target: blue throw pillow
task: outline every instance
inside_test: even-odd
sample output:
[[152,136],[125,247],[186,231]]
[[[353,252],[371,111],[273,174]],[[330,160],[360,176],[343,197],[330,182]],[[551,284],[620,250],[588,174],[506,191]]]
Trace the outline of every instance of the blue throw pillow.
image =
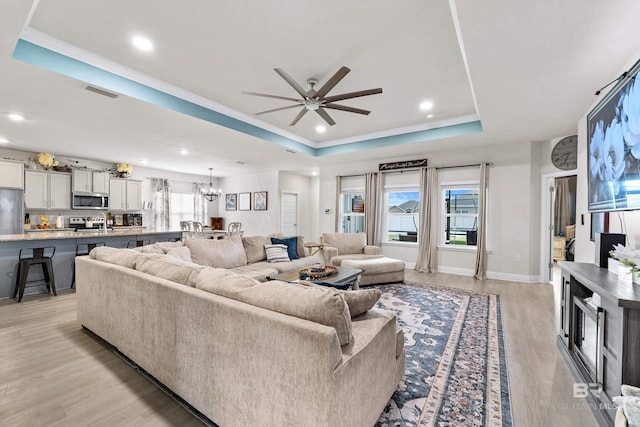
[[281,239],[275,238],[271,238],[272,244],[283,244],[287,246],[287,250],[290,260],[296,259],[300,259],[297,252],[297,237],[291,237],[289,238]]

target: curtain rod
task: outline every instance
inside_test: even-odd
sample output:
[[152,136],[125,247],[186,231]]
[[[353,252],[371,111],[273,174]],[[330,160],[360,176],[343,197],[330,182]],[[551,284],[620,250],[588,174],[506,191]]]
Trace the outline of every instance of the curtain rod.
[[[460,165],[448,166],[444,166],[436,167],[437,170],[442,169],[460,168],[473,167],[478,167],[484,164],[488,166],[492,166],[494,164],[491,162],[487,162],[485,163],[481,163]],[[417,168],[410,168],[398,170],[384,171],[377,171],[382,174],[395,173],[400,173],[410,171],[414,171],[424,169],[424,167]],[[340,178],[356,177],[361,176],[365,176],[368,172],[364,172],[366,173],[347,175],[339,175]]]

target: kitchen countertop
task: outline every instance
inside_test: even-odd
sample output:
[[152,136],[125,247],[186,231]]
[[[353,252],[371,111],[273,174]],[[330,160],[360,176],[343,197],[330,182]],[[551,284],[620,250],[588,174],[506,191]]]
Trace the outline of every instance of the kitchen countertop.
[[13,242],[18,241],[41,240],[70,239],[92,238],[98,236],[113,236],[140,235],[166,234],[169,233],[182,233],[182,230],[170,230],[162,231],[148,230],[143,228],[132,226],[134,227],[119,227],[113,230],[108,230],[106,233],[102,230],[77,232],[75,231],[63,231],[63,229],[38,230],[38,232],[30,232],[35,230],[29,230],[28,232],[17,234],[8,234],[0,235],[0,242]]

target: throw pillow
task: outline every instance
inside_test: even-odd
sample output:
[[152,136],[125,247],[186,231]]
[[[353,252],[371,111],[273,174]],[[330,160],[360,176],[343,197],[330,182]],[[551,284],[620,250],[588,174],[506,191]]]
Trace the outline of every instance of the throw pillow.
[[271,244],[271,240],[267,237],[263,236],[251,236],[249,237],[242,237],[242,241],[246,254],[248,264],[252,264],[261,261],[266,260],[266,255],[264,247],[266,245]]
[[267,261],[272,263],[279,262],[286,262],[291,260],[288,255],[287,246],[283,244],[273,244],[271,245],[266,245],[264,246],[267,258]]
[[232,268],[247,265],[247,258],[243,244],[240,235],[217,240],[213,239],[187,239],[184,243],[190,250],[192,259],[195,263],[207,266],[221,268]]
[[177,259],[182,261],[191,263],[192,262],[191,255],[189,248],[185,246],[180,246],[182,247],[178,247],[168,250],[166,253],[166,255]]
[[612,399],[618,406],[622,407],[629,426],[635,426],[640,425],[640,397],[634,396],[617,396]]
[[135,265],[135,269],[141,272],[182,284],[192,287],[196,287],[196,280],[200,273],[208,267],[188,262],[180,261],[170,256],[150,253],[144,253],[139,256]]
[[288,238],[271,238],[271,244],[281,244],[286,245],[289,259],[291,260],[298,259],[297,237],[292,237]]
[[274,280],[262,283],[241,276],[227,277],[201,284],[202,277],[199,278],[196,287],[218,295],[277,312],[333,327],[337,333],[340,345],[346,345],[353,341],[352,324],[348,306],[339,292],[334,289],[308,285],[304,283],[291,283]]
[[378,289],[367,289],[365,290],[340,291],[349,307],[349,310],[352,318],[366,312],[375,305],[383,293]]
[[120,249],[107,246],[95,247],[91,252],[89,256],[93,259],[114,264],[133,269],[137,259],[140,254],[139,252],[132,249]]

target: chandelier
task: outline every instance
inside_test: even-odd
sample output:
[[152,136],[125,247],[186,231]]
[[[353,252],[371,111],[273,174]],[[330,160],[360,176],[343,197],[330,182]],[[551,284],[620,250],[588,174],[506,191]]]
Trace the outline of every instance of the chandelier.
[[201,188],[201,192],[202,192],[204,198],[211,202],[218,199],[221,195],[222,194],[221,189],[215,190],[213,186],[212,176],[212,172],[213,168],[209,168],[210,174],[210,180],[208,188],[205,192],[205,188]]

